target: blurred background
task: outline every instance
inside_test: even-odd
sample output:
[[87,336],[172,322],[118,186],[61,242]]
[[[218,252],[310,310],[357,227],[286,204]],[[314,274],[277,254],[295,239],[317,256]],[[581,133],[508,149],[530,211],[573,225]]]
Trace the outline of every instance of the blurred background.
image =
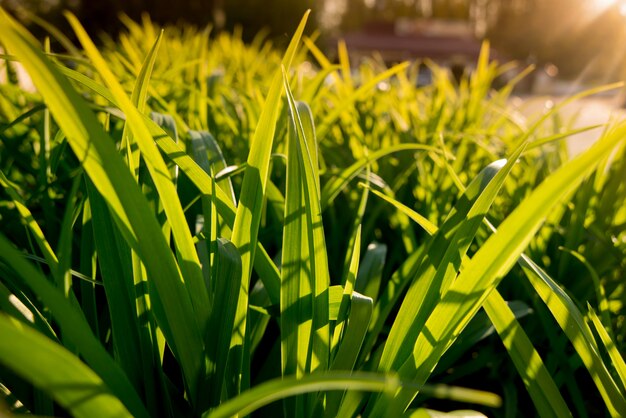
[[213,34],[240,26],[245,38],[250,39],[263,29],[279,44],[287,41],[305,10],[311,8],[315,18],[308,31],[320,31],[320,43],[331,55],[338,39],[345,39],[350,52],[357,58],[375,53],[390,62],[408,59],[430,58],[450,67],[468,65],[474,62],[482,39],[489,38],[498,58],[536,64],[539,68],[528,81],[529,87],[541,93],[542,89],[558,90],[560,80],[582,84],[596,84],[625,79],[626,73],[626,0],[317,0],[119,0],[99,1],[77,0],[0,0],[0,5],[11,11],[35,33],[42,36],[46,33],[32,16],[40,17],[70,34],[62,14],[62,10],[70,10],[77,15],[93,36],[103,33],[113,36],[123,28],[118,16],[123,13],[138,21],[145,12],[156,22],[162,24],[183,23],[201,26],[212,25]]

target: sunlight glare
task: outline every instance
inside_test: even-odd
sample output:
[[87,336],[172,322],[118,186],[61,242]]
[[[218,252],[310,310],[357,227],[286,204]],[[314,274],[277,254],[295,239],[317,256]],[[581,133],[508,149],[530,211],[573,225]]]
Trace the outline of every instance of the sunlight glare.
[[602,14],[611,8],[614,8],[621,16],[626,17],[626,0],[587,0],[587,10],[590,16],[591,17]]
[[596,9],[602,10],[606,9],[611,6],[617,1],[615,0],[592,0],[593,6]]

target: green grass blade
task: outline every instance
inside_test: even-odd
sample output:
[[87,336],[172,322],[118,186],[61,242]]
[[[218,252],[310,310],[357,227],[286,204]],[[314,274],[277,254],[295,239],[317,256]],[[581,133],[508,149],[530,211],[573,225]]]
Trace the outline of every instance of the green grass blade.
[[[354,391],[394,393],[401,387],[417,387],[412,382],[399,380],[396,376],[362,372],[356,372],[349,374],[342,372],[325,372],[327,373],[309,375],[300,379],[293,376],[271,380],[245,392],[240,396],[223,404],[214,410],[205,412],[201,417],[206,418],[217,418],[248,415],[261,407],[287,397],[310,392],[344,390]],[[462,402],[469,402],[497,408],[501,405],[500,397],[491,393],[459,387],[443,385],[423,385],[420,389],[434,398],[456,400]]]
[[202,418],[217,418],[248,415],[257,409],[278,400],[288,397],[313,392],[335,390],[349,390],[391,392],[396,390],[400,384],[396,377],[367,373],[359,373],[347,374],[343,372],[328,373],[309,375],[302,378],[291,376],[266,382],[242,393],[239,397],[226,402],[214,410],[204,414]]
[[46,392],[75,417],[128,417],[132,416],[118,398],[113,395],[100,378],[76,357],[64,348],[16,320],[0,312],[0,333],[3,337],[0,341],[0,358],[4,365]]
[[497,290],[493,290],[484,302],[483,307],[501,338],[511,358],[529,393],[540,417],[568,417],[572,415],[542,360],[511,310]]
[[92,225],[94,236],[99,238],[95,242],[102,280],[107,298],[111,320],[112,338],[118,360],[135,387],[139,390],[151,382],[143,372],[154,368],[152,351],[142,343],[141,332],[138,322],[138,315],[135,304],[136,295],[132,272],[131,254],[130,249],[116,230],[110,225],[113,220],[104,200],[99,194],[91,182],[87,179],[87,190],[92,213]]
[[66,79],[61,76],[39,50],[34,39],[4,12],[0,11],[0,38],[7,47],[17,52],[22,64],[26,67],[35,84],[45,99],[54,118],[66,135],[70,145],[98,190],[106,200],[127,241],[142,257],[165,307],[165,317],[161,316],[159,321],[177,357],[183,366],[190,388],[195,388],[202,363],[202,339],[194,318],[191,303],[182,283],[177,265],[156,221],[152,215],[147,203],[110,139],[102,129],[95,117],[83,100],[74,90]]
[[626,388],[626,363],[616,346],[615,339],[610,336],[606,329],[606,327],[592,308],[588,304],[589,316],[590,316],[595,329],[599,336],[612,361],[613,365],[622,385],[622,389]]
[[565,292],[555,283],[553,279],[538,266],[528,256],[522,255],[519,261],[529,281],[570,341],[590,374],[605,402],[608,409],[612,416],[617,417],[626,414],[626,398],[608,371],[599,352],[599,348],[591,331],[578,307]]
[[[238,328],[233,334],[231,349],[233,353],[240,352],[245,358],[244,347],[244,339],[248,306],[248,298],[249,284],[256,247],[264,197],[268,175],[270,158],[277,121],[281,107],[280,101],[283,89],[282,82],[282,73],[279,69],[274,76],[257,125],[252,139],[235,219],[233,227],[232,242],[239,250],[242,256],[242,274],[235,322]],[[289,68],[300,41],[309,13],[308,11],[304,16],[294,35],[284,56],[282,64],[285,68]],[[243,357],[234,363],[240,365],[230,372],[237,380],[243,379],[243,387],[247,387],[246,380],[249,365],[243,365]]]
[[333,370],[353,370],[354,368],[367,331],[373,308],[373,301],[368,297],[362,295],[354,291],[350,300],[350,312],[346,321],[346,325],[341,340],[340,344],[330,369]]
[[387,246],[376,242],[369,244],[360,265],[356,281],[355,291],[371,298],[376,303],[381,286],[384,265],[387,254]]
[[39,249],[43,255],[54,276],[57,277],[58,265],[58,258],[48,242],[43,232],[30,211],[16,189],[11,184],[3,172],[0,170],[0,185],[5,191],[8,194],[20,216],[21,220],[30,231]]
[[[501,160],[490,165],[470,186],[465,192],[468,197],[466,202],[463,198],[453,209],[442,227],[433,237],[429,245],[426,258],[416,281],[411,284],[387,339],[379,367],[382,370],[396,369],[411,356],[412,348],[427,319],[459,270],[461,262],[467,251],[481,223],[517,159],[524,149],[523,145],[517,149],[506,162]],[[469,196],[476,195],[479,189],[480,193],[473,202]],[[463,213],[463,206],[468,207],[467,212]],[[496,175],[491,176],[494,170]]]
[[228,240],[221,238],[217,240],[217,253],[215,259],[215,275],[216,285],[214,304],[209,322],[207,356],[209,360],[208,373],[211,380],[210,389],[210,398],[209,402],[212,407],[219,405],[221,401],[224,385],[228,384],[229,379],[226,375],[226,368],[231,336],[236,326],[234,322],[236,311],[236,303],[239,291],[238,278],[241,274],[241,262],[240,255],[236,247]]
[[[437,227],[431,223],[428,219],[394,199],[393,199],[378,191],[373,189],[370,189],[372,193],[393,206],[401,212],[408,216],[412,220],[425,230],[429,235],[433,235],[437,231]],[[359,186],[370,188],[363,183],[359,183]]]
[[[623,139],[625,127],[622,126],[600,140],[586,152],[564,165],[546,180],[507,217],[498,230],[480,249],[445,294],[427,321],[414,346],[413,356],[402,365],[400,372],[402,376],[416,376],[419,383],[426,380],[441,357],[478,310],[488,295],[513,265],[549,213],[558,203],[570,197],[580,183],[612,150]],[[605,388],[604,398],[611,413],[617,415],[626,414],[626,401],[613,384]],[[402,392],[399,397],[407,406],[416,393]]]
[[[154,142],[144,118],[139,110],[127,95],[99,52],[76,18],[68,13],[67,18],[84,48],[86,53],[104,80],[126,116],[126,122],[133,134],[158,192],[175,240],[176,247],[180,254],[181,260],[179,264],[192,304],[196,317],[187,319],[196,322],[201,331],[205,329],[209,313],[207,291],[201,270],[200,264],[175,186],[173,179]],[[159,42],[160,37],[156,42],[141,72],[144,78],[139,80],[133,98],[139,101],[146,95],[146,87]]]
[[[162,33],[160,33],[145,60],[142,66],[134,86],[131,97],[132,102],[139,112],[145,113],[146,103],[150,78],[152,73],[158,50],[162,39]],[[126,150],[128,160],[131,171],[138,174],[140,159],[140,153],[138,148],[135,143],[132,130],[129,128],[129,124],[125,122],[122,134],[122,140],[121,147]]]
[[[134,416],[147,416],[145,409],[132,385],[120,368],[112,359],[93,334],[82,312],[75,307],[69,300],[21,256],[19,252],[13,248],[4,236],[0,235],[0,258],[12,268],[25,283],[42,301],[49,310],[59,327],[64,337],[76,347],[88,364],[100,377],[123,403]],[[4,337],[2,341],[9,341]]]
[[[350,299],[350,311],[341,337],[341,341],[336,351],[336,354],[331,365],[330,370],[354,370],[365,338],[373,309],[373,302],[371,298],[362,295],[356,292],[353,292]],[[327,395],[325,416],[330,417],[335,417],[340,409],[342,401],[344,397],[344,393],[332,393]]]
[[339,175],[327,182],[322,190],[321,199],[323,210],[327,208],[334,200],[341,191],[345,189],[349,182],[353,179],[370,164],[385,156],[398,152],[405,151],[429,151],[439,153],[440,151],[437,147],[420,144],[397,144],[387,149],[376,151],[369,156],[361,159],[342,171]]
[[[128,97],[101,55],[76,18],[68,14],[68,19],[87,54],[117,100],[126,117],[126,122],[129,126],[137,143],[158,193],[169,223],[179,255],[179,266],[194,314],[185,319],[194,329],[194,339],[206,329],[209,315],[208,293],[204,280],[200,263],[171,174],[161,156],[143,116]],[[198,384],[203,381],[204,363],[201,359],[202,355],[202,343],[192,339],[184,344],[186,349],[195,351],[194,355],[201,358],[184,358],[180,359],[192,404],[200,401]],[[147,79],[150,73],[151,63],[154,59],[159,40],[158,39],[145,65],[144,80],[139,81],[136,99],[140,100],[145,93]],[[178,344],[174,344],[177,350],[184,349]],[[200,391],[207,389],[201,387]]]
[[597,304],[600,313],[600,317],[605,328],[609,335],[611,340],[615,340],[615,335],[613,331],[612,323],[610,315],[609,301],[608,301],[604,287],[596,271],[586,258],[581,253],[561,247],[560,249],[565,251],[570,254],[584,265],[589,272],[593,282],[593,286],[596,292]]
[[[209,132],[201,131],[188,131],[193,144],[198,144],[193,148],[197,152],[206,154],[207,162],[210,164],[208,168],[203,167],[207,173],[211,174],[214,176],[226,168],[227,164],[221,149],[214,137]],[[235,193],[232,183],[229,178],[224,179],[217,182],[217,183],[230,198],[234,206],[236,204]]]
[[[201,192],[206,195],[215,195],[216,209],[230,227],[234,224],[236,209],[229,196],[220,188],[214,188],[210,176],[177,144],[157,125],[148,119],[145,119],[149,129],[161,151],[183,171],[197,188]],[[273,304],[279,304],[280,276],[278,270],[260,243],[257,243],[257,250],[254,261],[254,267],[264,283]],[[107,89],[85,76],[75,71],[62,67],[58,69],[65,75],[75,80],[116,105],[117,102]]]
[[357,229],[352,250],[345,283],[343,284],[344,288],[342,298],[337,317],[337,321],[333,330],[332,337],[331,351],[335,353],[348,318],[348,312],[351,306],[352,297],[354,290],[359,265],[361,248],[361,230],[360,225]]
[[290,115],[295,129],[293,140],[298,140],[293,148],[292,159],[296,158],[301,172],[300,178],[302,194],[302,203],[305,207],[304,232],[307,236],[308,242],[308,255],[310,259],[310,279],[312,294],[312,325],[313,329],[312,340],[311,371],[326,370],[328,366],[330,351],[330,332],[328,312],[330,278],[322,218],[322,212],[320,200],[320,189],[317,153],[317,143],[310,109],[305,103],[296,103],[293,97],[285,76],[284,80]]
[[335,123],[345,112],[349,107],[353,105],[356,101],[366,97],[377,84],[405,70],[409,64],[408,62],[403,62],[377,75],[373,78],[365,83],[355,90],[348,97],[342,97],[342,99],[338,106],[319,123],[318,138],[323,142],[328,133]]

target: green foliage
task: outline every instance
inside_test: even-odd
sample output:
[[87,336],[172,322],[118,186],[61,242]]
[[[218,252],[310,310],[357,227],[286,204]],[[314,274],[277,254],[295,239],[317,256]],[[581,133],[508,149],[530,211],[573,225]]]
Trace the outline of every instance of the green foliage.
[[[0,10],[0,41],[9,53],[2,56],[2,71],[19,62],[29,73],[38,91],[27,94],[12,80],[0,85],[0,362],[1,414],[31,412],[39,415],[215,417],[254,414],[258,416],[445,416],[432,409],[461,409],[452,416],[483,414],[506,417],[515,415],[568,416],[626,416],[623,283],[626,255],[625,124],[608,125],[590,150],[569,161],[563,140],[586,129],[571,129],[559,122],[558,107],[533,121],[507,107],[512,83],[496,91],[492,82],[508,68],[491,61],[486,44],[474,72],[456,83],[444,69],[427,62],[434,75],[433,84],[417,88],[418,63],[392,66],[373,60],[352,64],[344,45],[339,44],[339,64],[332,64],[304,33],[306,14],[283,56],[260,37],[247,46],[238,36],[172,27],[162,31],[146,19],[141,25],[125,19],[128,32],[98,50],[75,17],[66,16],[82,46],[58,55],[43,47],[5,12]],[[574,100],[611,87],[603,87],[575,96]]]

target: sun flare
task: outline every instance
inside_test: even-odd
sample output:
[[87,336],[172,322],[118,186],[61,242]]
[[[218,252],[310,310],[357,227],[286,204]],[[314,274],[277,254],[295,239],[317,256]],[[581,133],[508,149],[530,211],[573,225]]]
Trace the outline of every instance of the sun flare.
[[589,0],[588,5],[588,11],[593,15],[604,13],[606,11],[611,8],[618,6],[617,9],[622,16],[626,17],[626,0]]
[[599,9],[605,9],[611,6],[616,3],[616,0],[592,0],[593,7]]

